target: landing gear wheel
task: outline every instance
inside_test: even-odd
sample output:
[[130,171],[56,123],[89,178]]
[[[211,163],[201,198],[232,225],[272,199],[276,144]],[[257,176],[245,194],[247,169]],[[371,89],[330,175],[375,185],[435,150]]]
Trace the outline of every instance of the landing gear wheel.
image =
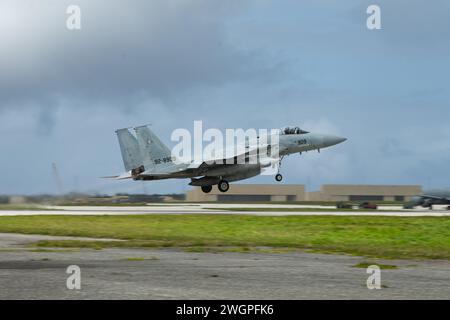
[[218,187],[219,191],[223,192],[227,192],[229,189],[229,184],[226,180],[222,180],[218,183]]
[[201,190],[205,193],[207,193],[211,192],[212,188],[212,186],[210,185],[204,185],[206,186],[201,186]]
[[279,182],[282,181],[283,178],[281,174],[278,173],[277,175],[276,173],[275,180]]

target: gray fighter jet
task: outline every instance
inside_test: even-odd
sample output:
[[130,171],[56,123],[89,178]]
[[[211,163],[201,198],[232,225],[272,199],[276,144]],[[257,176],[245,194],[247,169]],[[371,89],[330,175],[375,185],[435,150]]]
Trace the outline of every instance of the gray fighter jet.
[[446,209],[450,209],[450,189],[436,189],[432,190],[426,191],[422,194],[418,196],[412,197],[410,202],[406,203],[404,206],[405,209],[411,209],[416,206],[420,206],[431,209],[433,208],[433,205],[449,205]]
[[[272,139],[267,139],[268,143],[264,144],[264,153],[260,155],[259,150],[262,144],[247,140],[242,153],[234,152],[231,157],[233,160],[231,164],[228,158],[207,159],[210,161],[197,162],[191,161],[183,162],[175,161],[170,149],[145,125],[134,128],[136,136],[131,133],[128,128],[116,130],[126,173],[116,176],[108,177],[118,179],[149,180],[155,180],[175,178],[191,178],[191,186],[200,186],[203,192],[207,193],[211,191],[213,185],[218,185],[218,189],[222,192],[228,191],[230,182],[250,178],[261,174],[265,169],[276,166],[277,170],[275,177],[276,181],[282,181],[282,176],[279,172],[279,166],[284,156],[295,153],[300,153],[312,150],[318,150],[338,144],[346,140],[346,138],[330,135],[310,133],[295,127],[287,127],[279,131],[277,145],[271,144]],[[241,163],[234,161],[239,157],[249,158],[256,151],[257,159],[252,163]],[[275,156],[270,148],[277,149]],[[256,138],[260,141],[261,137]]]

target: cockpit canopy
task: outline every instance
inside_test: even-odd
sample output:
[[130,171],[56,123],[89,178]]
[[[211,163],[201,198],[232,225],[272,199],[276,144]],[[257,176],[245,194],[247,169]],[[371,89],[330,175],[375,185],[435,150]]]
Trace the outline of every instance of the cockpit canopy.
[[281,129],[282,134],[305,134],[310,132],[306,131],[305,131],[301,129],[298,127],[285,127]]

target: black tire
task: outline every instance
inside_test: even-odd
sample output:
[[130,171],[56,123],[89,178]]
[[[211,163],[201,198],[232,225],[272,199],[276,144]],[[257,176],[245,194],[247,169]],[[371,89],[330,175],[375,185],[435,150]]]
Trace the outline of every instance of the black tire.
[[279,182],[282,181],[283,178],[281,174],[277,174],[275,177],[275,180]]
[[206,186],[201,186],[201,190],[205,193],[207,193],[211,192],[212,188],[212,186],[210,185],[204,185]]
[[225,180],[221,180],[220,182],[219,180],[218,187],[219,191],[223,192],[227,192],[229,189],[229,183]]

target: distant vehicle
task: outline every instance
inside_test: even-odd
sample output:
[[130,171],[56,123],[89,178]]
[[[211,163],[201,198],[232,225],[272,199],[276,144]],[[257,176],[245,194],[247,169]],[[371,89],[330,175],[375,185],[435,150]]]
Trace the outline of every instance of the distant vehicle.
[[421,206],[426,208],[428,207],[431,211],[433,205],[447,205],[447,211],[450,207],[450,189],[435,189],[437,190],[432,190],[424,192],[423,194],[418,196],[412,197],[410,202],[406,203],[402,208],[408,209],[412,209],[416,206]]
[[344,202],[339,202],[336,204],[336,208],[339,209],[351,209],[353,208],[353,204],[352,203]]
[[359,208],[362,209],[374,209],[374,210],[378,208],[377,204],[372,203],[368,202],[364,202],[360,204],[359,203]]

